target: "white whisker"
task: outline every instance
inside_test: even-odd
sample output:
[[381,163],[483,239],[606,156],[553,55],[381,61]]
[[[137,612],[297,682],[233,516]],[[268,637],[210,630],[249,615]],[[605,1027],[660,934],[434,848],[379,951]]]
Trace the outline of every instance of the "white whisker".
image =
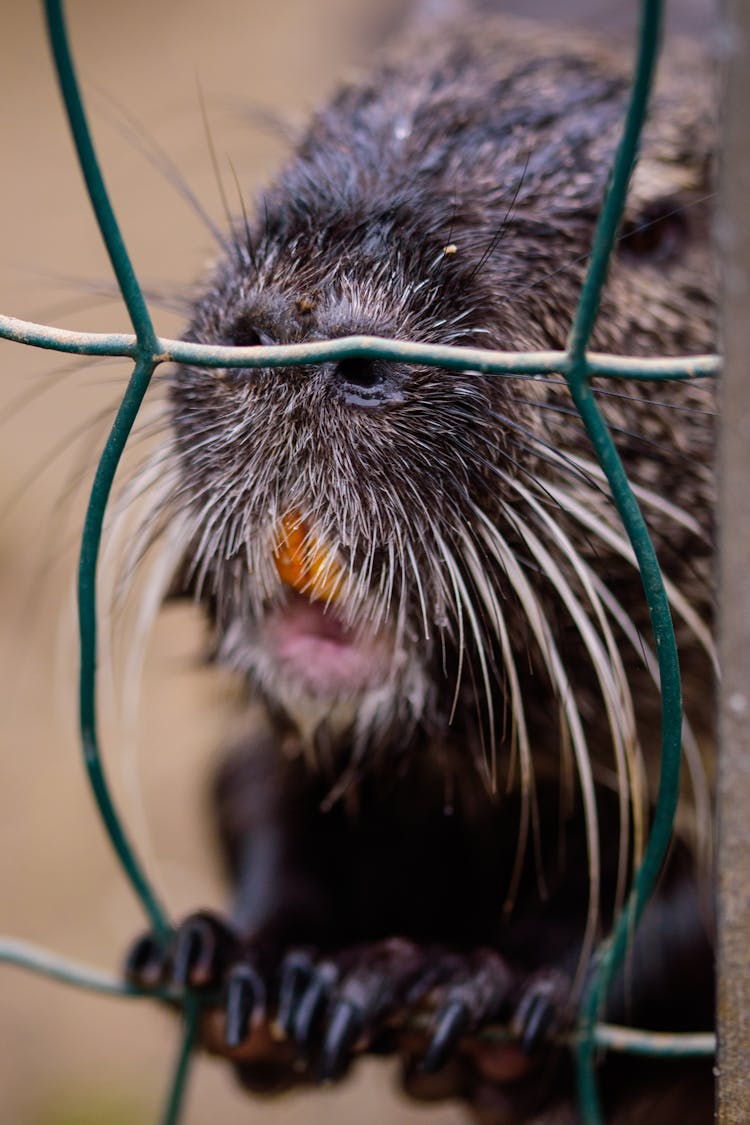
[[[589,873],[589,900],[579,963],[574,982],[574,993],[578,994],[583,984],[587,966],[595,943],[600,911],[600,886],[601,878],[598,818],[591,762],[583,724],[565,668],[552,635],[548,620],[513,553],[508,552],[505,559],[505,571],[516,593],[533,632],[549,674],[552,687],[562,704],[576,762],[582,797],[586,836]],[[490,547],[503,551],[503,543],[494,526],[480,509],[474,509],[481,522],[480,531]]]
[[544,879],[540,861],[539,828],[533,765],[523,697],[506,623],[493,586],[487,581],[485,571],[467,534],[463,536],[463,554],[476,588],[490,616],[496,635],[500,641],[503,664],[510,688],[512,724],[511,737],[511,758],[508,768],[508,785],[512,774],[516,753],[520,760],[521,811],[516,852],[503,909],[506,914],[512,911],[520,882],[527,847],[530,819],[534,822],[538,877],[540,881],[540,893],[545,897]]
[[[629,562],[637,569],[637,561],[630,541],[624,533],[617,531],[603,520],[599,514],[592,511],[561,488],[549,482],[545,482],[545,487],[565,511],[575,517],[580,524],[592,532],[624,559]],[[718,659],[715,644],[708,626],[699,616],[676,586],[667,576],[663,575],[664,584],[668,599],[673,608],[693,633],[710,659],[717,677],[719,674]]]

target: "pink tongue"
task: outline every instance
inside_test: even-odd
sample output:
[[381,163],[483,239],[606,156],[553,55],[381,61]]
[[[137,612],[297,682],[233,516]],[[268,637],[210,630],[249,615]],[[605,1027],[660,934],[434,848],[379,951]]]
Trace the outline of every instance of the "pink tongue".
[[385,645],[379,640],[366,641],[355,637],[330,610],[326,612],[322,604],[295,598],[284,606],[271,613],[267,621],[266,643],[270,654],[287,680],[296,681],[304,690],[323,697],[360,692],[382,684],[388,673],[388,658]]
[[330,610],[326,611],[322,603],[299,599],[295,599],[284,608],[280,625],[282,633],[290,633],[337,642],[345,645],[352,644],[352,636],[348,634],[340,620]]

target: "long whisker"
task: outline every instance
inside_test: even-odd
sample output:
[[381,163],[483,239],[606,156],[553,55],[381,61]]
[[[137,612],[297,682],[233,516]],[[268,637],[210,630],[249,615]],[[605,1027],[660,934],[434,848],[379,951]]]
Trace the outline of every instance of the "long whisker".
[[531,750],[522,691],[506,623],[493,585],[489,581],[467,533],[462,536],[462,553],[475,586],[489,614],[496,635],[500,641],[502,660],[510,689],[512,730],[511,735],[511,757],[508,768],[507,788],[511,786],[516,754],[520,763],[521,808],[516,851],[503,909],[506,914],[512,911],[518,891],[526,853],[530,824],[533,823],[538,878],[540,882],[540,896],[546,897],[541,860],[540,829]]
[[591,761],[583,724],[569,679],[555,642],[546,616],[523,572],[511,553],[504,554],[502,538],[498,536],[496,528],[480,508],[474,506],[473,511],[479,522],[479,531],[490,549],[504,560],[504,570],[517,595],[536,640],[541,655],[547,668],[552,686],[562,705],[576,762],[582,797],[589,873],[589,900],[579,963],[574,982],[573,991],[576,996],[582,987],[595,942],[600,911],[601,877],[598,817]]
[[[662,458],[672,464],[675,459],[681,460],[690,465],[694,465],[694,456],[680,450],[673,445],[669,449],[667,454],[661,442],[642,433],[616,424],[608,419],[608,428],[614,433],[657,452],[654,459]],[[547,402],[539,402],[514,395],[508,398],[515,404],[532,406],[541,412],[555,413],[570,417],[580,421],[580,417],[575,407],[567,407],[560,404]]]
[[496,411],[489,411],[490,415],[497,421],[529,439],[529,444],[525,447],[536,453],[536,446],[546,450],[551,460],[561,468],[567,468],[583,479],[589,487],[603,495],[607,494],[598,481],[586,473],[571,455],[561,450],[557,447],[512,418]]
[[527,152],[523,167],[504,215],[489,244],[471,273],[468,280],[470,283],[479,274],[486,263],[495,251],[507,229],[510,218],[527,175],[530,156]]
[[604,638],[602,645],[587,613],[562,572],[533,531],[510,506],[504,505],[506,516],[526,540],[572,617],[588,653],[601,690],[616,759],[621,823],[616,910],[621,906],[625,894],[628,868],[628,841],[631,805],[633,814],[635,835],[633,860],[636,864],[641,857],[644,838],[644,793],[642,785],[644,770],[635,725],[634,710],[628,682],[614,639],[587,569],[570,542],[528,491],[515,482],[513,482],[553,541],[561,548],[582,584]]
[[131,147],[137,151],[154,167],[188,204],[207,229],[221,249],[228,252],[231,246],[220,229],[210,216],[179,168],[165,150],[134,114],[118,102],[107,92],[100,88],[95,88],[100,102],[101,111]]
[[[233,217],[229,205],[223,181],[221,175],[213,136],[210,125],[204,93],[199,79],[197,79],[197,92],[204,132],[211,164],[213,170],[222,207],[228,227],[233,231]],[[232,249],[226,243],[224,236],[220,234],[221,244],[225,246],[228,252]]]
[[[678,505],[670,501],[667,497],[647,486],[640,484],[636,481],[631,481],[631,486],[636,497],[641,503],[661,512],[676,524],[683,527],[707,545],[711,544],[710,538],[706,532],[693,515]],[[574,456],[574,460],[580,462],[587,472],[604,480],[606,475],[597,463],[579,456]]]
[[[618,532],[604,521],[599,513],[592,513],[586,506],[549,481],[548,488],[560,501],[562,507],[624,559],[631,563],[637,570],[637,563],[631,543],[623,533]],[[665,587],[670,604],[691,630],[711,661],[716,675],[719,675],[718,660],[715,644],[709,628],[696,612],[675,584],[664,575]]]
[[496,789],[497,781],[496,766],[496,733],[492,683],[484,638],[475,609],[459,567],[446,545],[441,543],[444,556],[450,555],[452,562],[451,573],[456,583],[459,598],[468,619],[474,641],[474,648],[479,660],[482,682],[485,694],[486,716],[488,729],[489,755],[488,771],[492,790]]
[[[706,871],[710,869],[713,840],[712,826],[713,816],[710,788],[699,744],[688,718],[683,717],[683,749],[690,776],[695,806],[695,832],[697,840],[697,853]],[[659,667],[655,652],[645,641],[642,635],[610,590],[596,575],[591,575],[599,597],[633,648],[641,657],[652,681],[658,689],[660,685]]]

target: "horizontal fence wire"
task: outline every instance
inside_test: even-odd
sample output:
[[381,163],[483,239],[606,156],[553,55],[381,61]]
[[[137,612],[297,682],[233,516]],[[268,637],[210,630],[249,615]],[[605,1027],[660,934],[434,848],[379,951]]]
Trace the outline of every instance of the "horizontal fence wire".
[[[505,352],[461,346],[432,345],[372,336],[358,335],[322,342],[267,346],[231,347],[157,338],[151,359],[156,363],[169,362],[212,368],[274,368],[355,358],[380,358],[462,371],[470,370],[487,375],[513,375],[568,374],[573,361],[567,351]],[[139,350],[137,337],[123,334],[86,333],[49,327],[0,314],[0,338],[41,348],[79,355],[135,358]],[[650,359],[590,352],[585,355],[588,377],[604,376],[643,381],[673,381],[717,376],[721,365],[720,357],[711,354]]]
[[[84,523],[79,565],[79,628],[81,649],[79,707],[83,755],[96,804],[122,868],[160,941],[169,940],[170,922],[136,856],[111,798],[101,758],[96,721],[96,574],[104,516],[117,465],[156,366],[168,361],[210,368],[269,368],[361,357],[380,358],[498,376],[556,374],[566,381],[594,448],[637,559],[656,642],[662,691],[662,756],[658,797],[650,837],[628,901],[610,936],[597,950],[594,970],[582,1002],[577,1029],[561,1038],[576,1050],[580,1111],[585,1125],[599,1125],[603,1121],[596,1080],[596,1056],[599,1049],[665,1056],[708,1055],[715,1051],[715,1035],[654,1033],[597,1022],[609,983],[620,964],[644,906],[653,889],[671,837],[679,785],[682,715],[676,642],[662,575],[644,520],[590,385],[595,377],[658,381],[717,376],[721,364],[715,355],[645,359],[588,352],[609,260],[620,223],[656,64],[663,0],[644,0],[631,97],[566,351],[506,353],[474,348],[434,346],[367,336],[280,347],[229,348],[158,338],[109,200],[87,123],[68,43],[61,0],[44,0],[48,31],[57,75],[86,186],[135,335],[72,332],[0,315],[0,338],[81,356],[118,356],[132,359],[135,366],[96,471]],[[129,998],[144,995],[140,990],[97,971],[10,938],[0,940],[0,962],[19,966],[68,984]],[[189,1066],[204,998],[166,990],[155,995],[179,1005],[183,1014],[183,1034],[161,1121],[163,1125],[176,1125],[182,1108]]]

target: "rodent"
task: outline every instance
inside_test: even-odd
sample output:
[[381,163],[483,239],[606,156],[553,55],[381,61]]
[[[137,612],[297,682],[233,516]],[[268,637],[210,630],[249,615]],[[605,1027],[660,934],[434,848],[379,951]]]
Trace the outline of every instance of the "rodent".
[[[159,454],[162,470],[144,524],[146,538],[163,539],[175,563],[173,586],[205,606],[215,660],[234,669],[264,711],[226,756],[215,784],[215,810],[235,900],[226,921],[201,912],[186,920],[166,955],[146,935],[131,949],[127,971],[135,981],[225,988],[226,1003],[205,1020],[204,1041],[233,1060],[241,1080],[256,1091],[340,1076],[361,1049],[393,1050],[403,1057],[405,1086],[415,1097],[461,1096],[483,1122],[573,1121],[575,1103],[567,1055],[544,1040],[571,1021],[593,946],[622,900],[652,796],[659,722],[645,601],[618,518],[561,377],[500,378],[361,359],[259,372],[176,368],[169,385],[171,429]],[[485,15],[408,38],[367,76],[349,83],[319,113],[247,223],[239,222],[194,307],[187,339],[235,345],[299,342],[358,334],[513,350],[564,348],[625,108],[632,62],[598,40]],[[594,350],[646,356],[707,352],[716,344],[710,214],[713,114],[709,77],[697,53],[688,52],[662,68],[592,342]],[[687,716],[699,736],[710,727],[714,392],[710,383],[599,383],[595,386],[669,578],[685,680]],[[693,803],[606,1016],[669,1029],[705,1030],[712,1013],[712,938],[705,906],[705,777],[693,745]],[[708,1122],[713,1092],[709,1065],[609,1060],[603,1070],[603,1094],[613,1121]],[[509,1021],[524,1046],[491,1046],[470,1036],[488,1024]],[[421,1033],[405,1016],[433,1011]]]

